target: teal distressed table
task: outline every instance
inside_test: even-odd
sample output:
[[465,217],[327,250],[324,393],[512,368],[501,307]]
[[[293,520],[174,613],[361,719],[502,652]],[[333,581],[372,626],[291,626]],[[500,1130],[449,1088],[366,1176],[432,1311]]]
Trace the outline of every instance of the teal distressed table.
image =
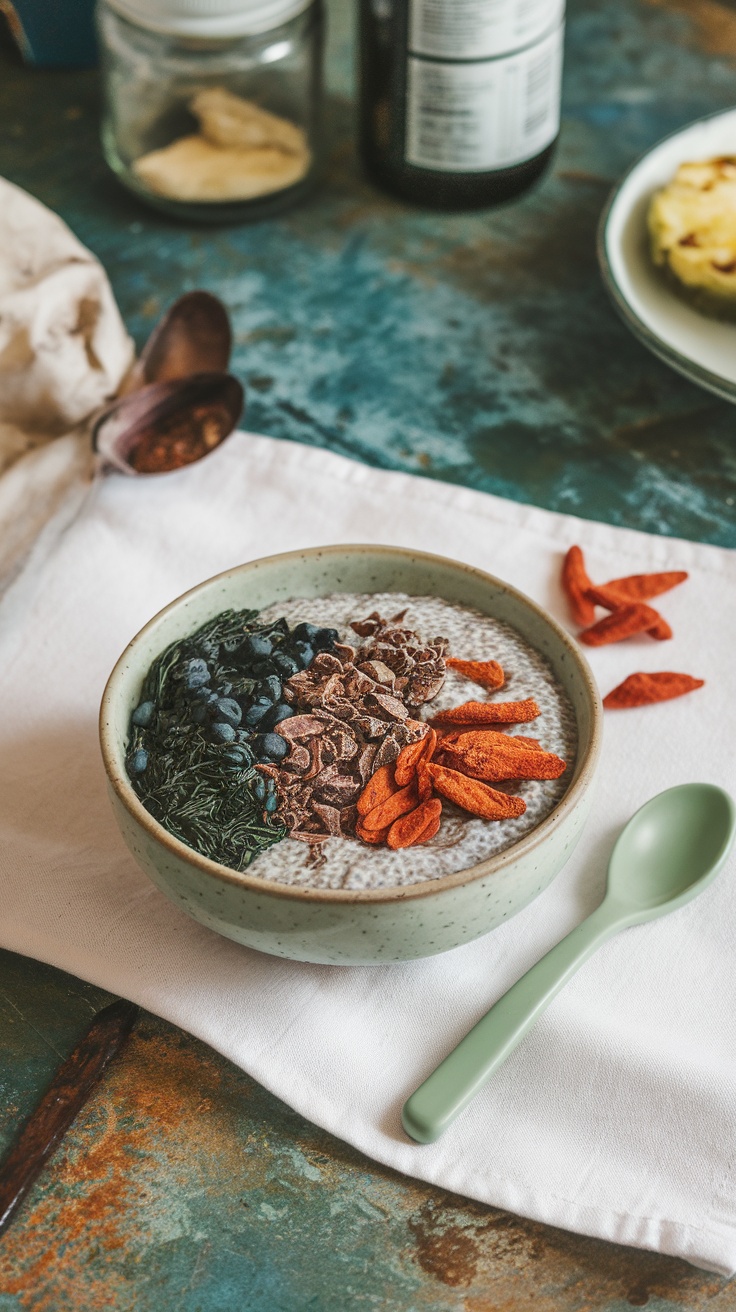
[[[325,447],[370,463],[470,485],[515,499],[642,529],[736,547],[736,410],[679,378],[647,353],[619,323],[601,288],[594,257],[595,223],[610,185],[638,153],[681,123],[736,101],[736,11],[710,0],[572,0],[568,27],[564,131],[554,170],[534,195],[499,211],[437,217],[379,195],[360,175],[352,135],[352,5],[333,0],[329,68],[331,154],[324,187],[307,205],[273,223],[208,231],[174,224],[142,208],[107,175],[97,147],[98,88],[94,73],[29,73],[6,45],[0,49],[0,171],[56,209],[105,264],[125,318],[140,344],[165,306],[184,290],[202,285],[220,294],[231,309],[236,335],[234,368],[247,387],[249,428]],[[0,1312],[161,1312],[343,1312],[364,1307],[398,1312],[615,1311],[646,1305],[654,1312],[736,1309],[736,1288],[680,1262],[575,1237],[458,1199],[385,1171],[306,1123],[202,1044],[152,1017],[143,1016],[123,1057],[84,1112],[0,1248]],[[7,953],[0,957],[0,1149],[8,1142],[104,995],[79,981]]]

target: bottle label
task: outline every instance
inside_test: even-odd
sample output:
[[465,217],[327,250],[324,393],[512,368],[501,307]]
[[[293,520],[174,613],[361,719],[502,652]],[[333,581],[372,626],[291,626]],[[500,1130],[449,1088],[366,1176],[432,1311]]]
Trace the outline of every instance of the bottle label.
[[410,0],[408,42],[410,53],[444,59],[464,59],[477,60],[511,52],[535,41],[560,24],[564,14],[564,0]]
[[452,63],[408,56],[407,78],[406,159],[409,164],[438,171],[462,173],[483,172],[514,166],[534,157],[555,139],[559,129],[563,26],[532,46],[500,58]]

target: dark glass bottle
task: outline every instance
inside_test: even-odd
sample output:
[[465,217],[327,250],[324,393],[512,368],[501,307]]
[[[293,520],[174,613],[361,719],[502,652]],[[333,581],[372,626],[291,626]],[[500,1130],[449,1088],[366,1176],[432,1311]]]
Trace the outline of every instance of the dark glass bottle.
[[450,210],[488,206],[521,194],[542,175],[553,153],[559,129],[559,116],[564,0],[361,0],[360,65],[360,135],[362,156],[370,176],[386,190],[422,205]]

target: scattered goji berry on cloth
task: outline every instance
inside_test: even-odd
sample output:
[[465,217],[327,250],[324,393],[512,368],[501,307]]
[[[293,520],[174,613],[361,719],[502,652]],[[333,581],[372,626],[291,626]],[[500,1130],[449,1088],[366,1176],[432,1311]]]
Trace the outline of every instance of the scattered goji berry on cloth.
[[649,673],[639,672],[632,674],[603,698],[603,705],[608,709],[620,709],[637,707],[672,699],[686,694],[703,686],[705,681],[686,674],[665,671]]
[[[584,631],[579,635],[580,641],[592,647],[597,647],[624,640],[642,632],[648,632],[655,628],[659,631],[651,635],[659,638],[666,624],[659,612],[643,603],[631,603],[617,609]],[[669,631],[666,636],[671,636],[671,630],[666,626]]]
[[655,640],[662,641],[671,639],[673,635],[673,630],[667,621],[663,616],[659,615],[655,624],[646,630],[647,634]]
[[665,572],[631,575],[611,580],[604,584],[589,587],[586,592],[587,598],[596,604],[608,609],[614,609],[626,602],[643,601],[668,591],[685,581],[688,577],[687,571],[665,571]]
[[582,549],[577,545],[572,545],[565,556],[562,571],[562,586],[567,596],[573,618],[580,626],[587,627],[594,621],[595,615],[594,606],[587,596],[587,590],[593,586],[586,570]]
[[[633,603],[625,595],[614,592],[609,585],[589,588],[586,594],[592,602],[614,613]],[[655,612],[658,616],[656,623],[646,631],[650,636],[658,640],[667,640],[673,636],[671,626],[659,613]],[[643,576],[631,576],[636,578],[663,577],[661,576]]]

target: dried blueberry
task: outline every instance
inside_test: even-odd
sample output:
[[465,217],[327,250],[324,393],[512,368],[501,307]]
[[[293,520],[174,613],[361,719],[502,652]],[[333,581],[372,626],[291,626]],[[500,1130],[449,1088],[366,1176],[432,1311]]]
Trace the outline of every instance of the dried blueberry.
[[311,644],[313,639],[318,632],[318,627],[306,622],[301,622],[294,627],[293,634],[293,638],[298,642],[305,642]]
[[223,759],[239,768],[243,768],[252,764],[252,754],[245,748],[236,746],[226,748],[222,753]]
[[307,668],[311,663],[314,658],[314,651],[310,644],[304,641],[299,640],[294,642],[295,655],[302,669]]
[[148,763],[148,752],[143,749],[138,749],[132,755],[130,762],[130,772],[133,774],[141,774],[146,770]]
[[210,726],[210,735],[215,742],[230,743],[234,741],[235,737],[235,730],[231,725],[223,721],[217,721]]
[[332,628],[320,628],[313,636],[311,643],[315,651],[321,651],[331,649],[339,640],[339,634],[337,630]]
[[144,701],[135,709],[131,717],[134,725],[143,728],[149,727],[153,719],[155,712],[155,705],[153,701]]
[[247,636],[243,645],[245,654],[254,659],[268,657],[272,654],[273,645],[270,639],[266,635],[253,633]]
[[259,774],[253,784],[253,792],[258,801],[264,801],[266,794],[266,783],[264,777]]
[[246,709],[243,718],[246,725],[252,726],[258,724],[265,714],[272,709],[272,703],[269,698],[263,697],[259,697]]
[[255,691],[257,696],[262,697],[266,697],[273,703],[277,702],[281,696],[282,690],[281,682],[277,675],[273,674],[259,683]]
[[285,758],[289,751],[289,747],[285,739],[276,733],[264,733],[258,740],[257,747],[260,759],[264,759],[275,762],[280,762]]
[[249,665],[249,673],[256,679],[264,679],[277,672],[274,654],[274,658],[256,660]]
[[240,724],[242,716],[241,708],[235,700],[231,698],[220,698],[210,706],[210,713],[212,717],[218,721],[222,721],[231,725],[234,729]]
[[285,703],[278,703],[264,716],[260,726],[265,730],[271,730],[280,722],[294,715],[294,709]]
[[298,661],[291,655],[284,651],[277,651],[273,657],[273,663],[284,678],[288,678],[297,673],[300,668]]
[[276,794],[266,796],[264,807],[267,813],[271,813],[275,812],[278,806],[278,798]]
[[210,674],[207,664],[202,658],[193,658],[185,663],[182,673],[185,686],[188,690],[192,691],[201,687],[205,684],[209,682]]

